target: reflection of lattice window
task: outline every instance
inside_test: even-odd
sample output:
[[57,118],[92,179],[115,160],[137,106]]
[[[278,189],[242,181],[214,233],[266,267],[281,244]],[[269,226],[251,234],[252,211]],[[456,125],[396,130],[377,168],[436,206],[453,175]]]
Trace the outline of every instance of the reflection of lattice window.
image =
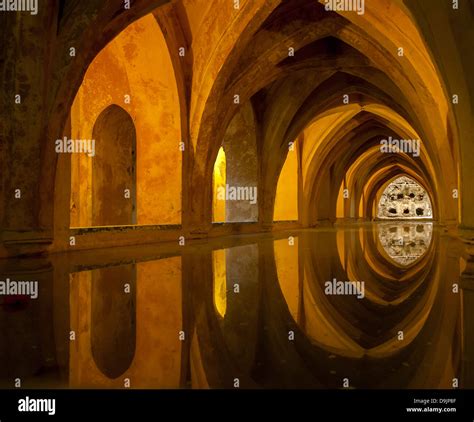
[[432,239],[432,223],[406,222],[401,224],[393,225],[390,223],[383,223],[379,228],[379,240],[385,251],[392,260],[403,266],[407,266],[412,264],[424,255],[427,251]]
[[396,179],[387,186],[380,198],[378,206],[378,218],[385,219],[421,219],[419,218],[430,219],[433,217],[431,204],[429,196],[422,186],[412,179],[404,176]]

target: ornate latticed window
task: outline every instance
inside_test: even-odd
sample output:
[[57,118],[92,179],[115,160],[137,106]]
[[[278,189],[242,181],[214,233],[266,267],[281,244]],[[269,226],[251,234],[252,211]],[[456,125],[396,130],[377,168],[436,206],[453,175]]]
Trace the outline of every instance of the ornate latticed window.
[[425,189],[412,179],[404,176],[396,179],[389,184],[381,195],[378,205],[378,211],[377,216],[381,219],[432,219],[433,217],[431,202],[428,194]]

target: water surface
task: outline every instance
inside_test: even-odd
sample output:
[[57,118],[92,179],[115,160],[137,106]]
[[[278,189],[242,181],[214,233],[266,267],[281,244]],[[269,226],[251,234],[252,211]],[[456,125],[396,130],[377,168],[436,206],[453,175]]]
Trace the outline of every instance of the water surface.
[[474,388],[467,374],[470,358],[464,344],[472,341],[464,327],[472,325],[467,303],[468,297],[459,286],[464,264],[461,245],[431,223],[412,222],[404,223],[389,222],[215,239],[184,247],[162,245],[60,254],[35,259],[2,261],[0,279],[39,280],[38,299],[21,296],[0,296],[0,387],[12,389],[19,378],[23,388],[338,388],[433,388]]

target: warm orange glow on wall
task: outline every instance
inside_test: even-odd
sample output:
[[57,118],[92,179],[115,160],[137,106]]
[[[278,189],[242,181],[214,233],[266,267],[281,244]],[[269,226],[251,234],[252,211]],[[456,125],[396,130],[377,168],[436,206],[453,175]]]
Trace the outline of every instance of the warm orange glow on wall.
[[338,195],[337,201],[336,212],[336,218],[344,218],[344,196],[343,198],[344,190],[344,182],[342,182],[340,188]]
[[298,220],[298,171],[297,152],[296,151],[289,151],[285,163],[282,168],[278,182],[275,201],[274,214],[274,221],[289,221]]
[[[89,67],[71,109],[71,139],[91,139],[95,122],[102,111],[112,104],[119,105],[132,117],[136,131],[137,224],[181,224],[181,167],[182,153],[179,148],[181,138],[180,107],[174,71],[166,43],[160,28],[152,15],[147,15],[125,29],[99,53]],[[71,226],[91,226],[92,183],[92,164],[93,158],[83,154],[72,154]],[[128,170],[117,166],[113,172],[123,172]]]

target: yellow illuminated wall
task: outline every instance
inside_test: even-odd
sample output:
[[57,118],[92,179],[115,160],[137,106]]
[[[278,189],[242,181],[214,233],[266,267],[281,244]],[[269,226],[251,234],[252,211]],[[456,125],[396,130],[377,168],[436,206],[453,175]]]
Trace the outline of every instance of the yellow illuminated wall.
[[219,150],[214,166],[213,177],[213,222],[225,222],[226,218],[225,210],[226,204],[225,198],[219,196],[219,192],[225,193],[226,181],[226,158],[225,153],[222,147]]
[[294,151],[289,151],[287,157],[280,174],[277,187],[274,212],[274,221],[289,221],[298,220],[298,170],[297,153],[295,149]]
[[338,194],[336,210],[336,218],[344,218],[344,199],[343,195],[344,187],[344,183],[341,183],[340,189]]
[[[132,117],[136,129],[137,149],[136,153],[137,209],[137,224],[181,224],[181,165],[182,153],[178,147],[181,140],[180,105],[174,71],[166,43],[160,28],[152,15],[147,15],[129,26],[104,48],[89,66],[71,109],[71,139],[91,139],[95,122],[102,111],[113,103],[121,107]],[[91,225],[92,181],[92,159],[84,154],[72,154],[71,201],[71,227],[85,227]],[[117,167],[116,172],[127,171]]]

